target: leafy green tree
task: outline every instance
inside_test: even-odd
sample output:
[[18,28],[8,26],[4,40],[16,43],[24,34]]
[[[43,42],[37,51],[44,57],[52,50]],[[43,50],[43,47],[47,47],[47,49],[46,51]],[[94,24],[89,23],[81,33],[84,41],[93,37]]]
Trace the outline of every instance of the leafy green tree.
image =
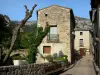
[[0,14],[0,43],[2,43],[2,41],[6,38],[4,37],[8,37],[11,33],[10,25],[9,27],[7,21],[7,19],[6,21],[5,16],[8,17],[5,15]]
[[0,14],[0,44],[3,46],[1,47],[8,48],[10,44],[10,41],[12,33],[12,29],[11,29],[9,21],[10,21],[9,17],[5,15]]
[[27,59],[29,63],[35,63],[36,59],[36,54],[37,56],[38,51],[37,47],[40,45],[44,37],[46,36],[50,29],[49,25],[47,25],[43,31],[43,28],[42,27],[38,27],[35,34],[31,33],[29,43],[29,47]]
[[29,37],[31,33],[35,35],[37,29],[37,25],[38,24],[34,23],[31,25],[27,25],[23,28],[24,32],[21,33],[21,43],[20,44],[21,48],[28,49],[29,47]]
[[11,39],[12,32],[11,34],[12,30],[10,26],[9,27],[10,22],[9,24],[10,18],[9,20],[8,16],[0,14],[0,66],[1,64],[1,63],[4,57],[4,52],[3,48],[6,47],[7,48],[10,42],[9,41],[10,37]]
[[21,43],[20,44],[21,48],[25,49],[29,48],[29,34],[31,33],[27,32],[23,32],[22,34],[21,32]]

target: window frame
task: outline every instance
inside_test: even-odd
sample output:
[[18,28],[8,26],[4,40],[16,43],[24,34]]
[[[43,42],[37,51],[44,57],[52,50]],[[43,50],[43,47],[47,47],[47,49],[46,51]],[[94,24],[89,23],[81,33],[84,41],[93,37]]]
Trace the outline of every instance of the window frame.
[[[47,41],[48,43],[51,42],[55,43],[59,42],[59,37],[57,25],[50,25],[50,28],[52,27],[56,27],[56,32],[57,33],[53,33],[50,31],[47,36]],[[51,35],[52,37],[53,35],[54,34],[55,37],[56,35],[56,39],[52,39]],[[50,30],[51,30],[51,29],[50,29]]]
[[79,47],[84,47],[84,44],[83,39],[79,39]]
[[[51,46],[43,46],[43,54],[51,54]],[[44,48],[46,47],[50,48],[50,51],[49,52],[45,52]]]

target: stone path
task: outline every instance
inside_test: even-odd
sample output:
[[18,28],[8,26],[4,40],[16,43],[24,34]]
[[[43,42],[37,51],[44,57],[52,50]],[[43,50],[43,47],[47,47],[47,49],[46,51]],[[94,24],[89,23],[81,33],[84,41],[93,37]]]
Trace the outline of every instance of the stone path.
[[72,68],[68,70],[61,74],[59,75],[96,75],[95,72],[94,67],[92,62],[93,58],[92,55],[87,55],[85,56],[77,62],[75,66]]

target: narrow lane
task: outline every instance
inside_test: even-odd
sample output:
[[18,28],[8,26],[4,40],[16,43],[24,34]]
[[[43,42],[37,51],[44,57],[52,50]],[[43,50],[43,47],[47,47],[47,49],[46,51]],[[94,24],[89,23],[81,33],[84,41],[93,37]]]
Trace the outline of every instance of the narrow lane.
[[59,75],[96,75],[95,72],[94,68],[93,63],[92,64],[93,59],[92,55],[87,55],[85,56],[77,62],[75,66],[71,69],[68,70],[61,74]]

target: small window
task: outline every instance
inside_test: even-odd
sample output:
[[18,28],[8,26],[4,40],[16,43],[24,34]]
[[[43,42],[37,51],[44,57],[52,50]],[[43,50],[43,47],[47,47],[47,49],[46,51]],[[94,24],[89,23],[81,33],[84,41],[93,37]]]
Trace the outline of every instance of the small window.
[[45,14],[46,18],[48,15],[46,12]]
[[83,32],[80,32],[80,35],[83,35]]
[[80,39],[79,41],[80,47],[84,47],[83,39]]
[[46,54],[50,54],[51,52],[51,46],[43,46],[43,53]]

